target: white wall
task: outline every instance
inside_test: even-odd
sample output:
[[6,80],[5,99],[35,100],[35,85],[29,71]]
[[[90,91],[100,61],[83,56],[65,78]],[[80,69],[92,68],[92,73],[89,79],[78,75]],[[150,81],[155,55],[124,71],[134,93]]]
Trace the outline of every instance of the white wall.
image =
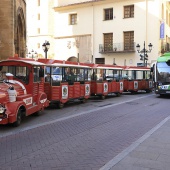
[[[57,59],[61,59],[66,60],[70,57],[73,56],[77,57],[78,53],[80,53],[84,59],[90,59],[91,54],[95,58],[105,58],[106,65],[107,64],[113,63],[114,58],[117,65],[124,65],[126,59],[126,65],[136,65],[137,63],[141,63],[139,55],[135,48],[135,52],[129,53],[119,53],[99,54],[99,44],[103,44],[103,33],[113,33],[113,43],[123,43],[124,40],[123,35],[123,31],[134,31],[134,41],[137,45],[139,43],[142,49],[145,40],[147,50],[149,42],[153,44],[153,50],[148,54],[149,58],[148,64],[157,59],[158,55],[160,55],[160,50],[161,40],[159,39],[161,18],[162,12],[162,3],[165,4],[166,0],[115,0],[113,1],[107,0],[102,3],[92,3],[88,6],[81,6],[73,8],[63,8],[63,10],[58,11],[54,11],[53,7],[61,6],[71,4],[85,2],[90,0],[57,0],[41,1],[41,7],[36,7],[37,1],[33,0],[28,0],[32,2],[31,3],[29,8],[34,9],[29,11],[29,15],[27,23],[28,27],[29,39],[31,46],[35,46],[35,42],[39,42],[43,43],[45,39],[49,40],[51,44],[51,47],[48,53],[53,56]],[[131,5],[134,4],[135,8],[134,18],[123,19],[124,7],[126,5]],[[114,19],[109,21],[103,21],[103,9],[113,7]],[[78,16],[76,25],[69,25],[69,15],[74,13]],[[77,39],[82,40],[80,41],[85,43],[80,45],[79,49],[74,45]],[[165,31],[165,35],[168,35],[170,38],[170,28],[166,25]],[[41,15],[41,20],[37,22],[37,15],[39,12]],[[39,26],[41,29],[41,35],[37,35],[37,29]],[[71,48],[68,48],[68,42],[71,42]],[[91,40],[90,46],[86,44]],[[42,49],[38,51],[42,53]],[[166,10],[166,4],[164,8]],[[88,51],[84,50],[88,48]],[[163,15],[166,16],[166,13]]]

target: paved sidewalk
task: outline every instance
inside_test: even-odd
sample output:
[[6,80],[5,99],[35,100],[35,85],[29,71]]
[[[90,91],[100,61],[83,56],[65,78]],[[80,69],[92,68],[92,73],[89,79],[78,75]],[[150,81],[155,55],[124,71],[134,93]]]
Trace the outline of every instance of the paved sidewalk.
[[170,116],[169,116],[161,122],[155,127],[126,149],[110,161],[104,166],[99,170],[170,170]]

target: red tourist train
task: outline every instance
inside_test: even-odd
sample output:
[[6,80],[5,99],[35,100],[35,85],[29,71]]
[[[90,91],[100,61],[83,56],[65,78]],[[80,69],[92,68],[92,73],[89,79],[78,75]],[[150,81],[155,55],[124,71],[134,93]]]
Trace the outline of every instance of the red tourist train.
[[143,90],[147,92],[148,93],[152,92],[153,84],[153,83],[150,72],[150,68],[146,67],[139,67],[131,66],[127,66],[123,68],[123,76],[124,88],[124,92],[128,91],[132,93],[135,93],[141,90]]
[[33,60],[25,59],[16,57],[12,57],[7,60],[1,61],[0,62],[0,124],[4,124],[13,123],[14,126],[19,126],[23,117],[26,116],[33,114],[39,114],[41,110],[42,110],[46,107],[49,106],[49,101],[47,100],[47,96],[45,92],[44,91],[44,64]]
[[107,95],[114,94],[118,96],[125,91],[128,91],[133,93],[143,89],[147,92],[152,92],[152,81],[150,78],[150,69],[143,67],[126,67],[102,64],[89,64],[66,61],[45,59],[39,59],[36,61],[33,59],[15,57],[11,57],[8,59],[0,62],[0,124],[5,124],[12,123],[16,126],[19,126],[23,117],[33,114],[39,114],[41,110],[50,105],[48,104],[53,104],[61,108],[63,107],[65,103],[76,100],[80,100],[82,103],[92,96],[98,96],[103,100]]

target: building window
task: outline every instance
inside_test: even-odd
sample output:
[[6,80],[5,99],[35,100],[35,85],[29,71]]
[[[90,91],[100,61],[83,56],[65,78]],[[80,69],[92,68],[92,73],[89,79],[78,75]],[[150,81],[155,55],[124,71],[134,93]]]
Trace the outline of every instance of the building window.
[[113,33],[107,33],[105,34],[104,35],[104,51],[113,51]]
[[134,31],[130,31],[128,32],[124,32],[124,50],[134,50]]
[[38,34],[40,34],[40,28],[38,28],[37,31]]
[[38,14],[38,20],[40,20],[40,14]]
[[105,58],[95,58],[95,64],[105,64]]
[[113,8],[108,8],[110,9],[104,9],[104,20],[113,20]]
[[40,47],[40,43],[37,43],[37,47],[39,50]]
[[76,25],[77,23],[77,14],[70,14],[70,25]]
[[131,6],[124,6],[124,18],[133,18],[134,16],[134,5],[129,5]]
[[38,6],[40,6],[40,0],[36,0],[38,1]]

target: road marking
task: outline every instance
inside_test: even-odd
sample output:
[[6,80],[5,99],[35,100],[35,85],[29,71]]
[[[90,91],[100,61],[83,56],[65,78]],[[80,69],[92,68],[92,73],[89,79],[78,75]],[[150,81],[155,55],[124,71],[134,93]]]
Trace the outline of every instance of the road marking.
[[101,107],[86,111],[72,115],[65,117],[61,118],[46,122],[41,123],[36,125],[31,125],[33,126],[26,127],[14,132],[9,132],[5,134],[0,136],[0,138],[15,134],[25,131],[40,127],[41,126],[43,126],[58,122],[66,120],[72,118],[83,115],[96,111],[105,109],[111,107],[115,106],[129,102],[136,100],[138,100],[142,98],[146,98],[146,97],[154,95],[155,94],[150,94],[150,95],[139,97],[138,97],[134,99],[129,100],[122,102],[116,103],[111,105],[103,106],[101,109]]
[[144,141],[148,138],[157,130],[169,120],[170,120],[170,116],[169,116],[166,118],[153,128],[149,131],[143,135],[143,136],[133,143],[123,151],[120,153],[115,157],[107,163],[102,167],[98,170],[111,170],[112,166],[113,167],[123,159],[131,152],[135,149]]

